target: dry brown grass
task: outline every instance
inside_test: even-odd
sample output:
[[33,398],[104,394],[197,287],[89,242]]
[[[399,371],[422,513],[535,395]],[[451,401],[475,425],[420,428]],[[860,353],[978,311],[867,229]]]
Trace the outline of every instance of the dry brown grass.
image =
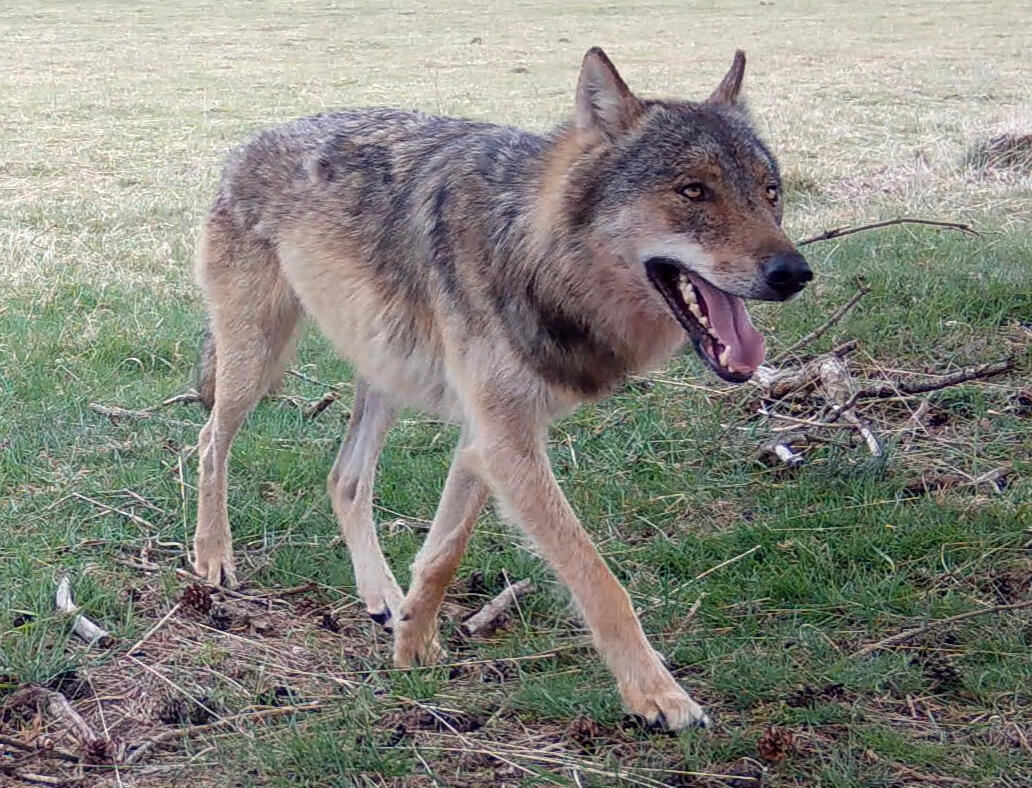
[[535,3],[479,5],[449,2],[423,7],[267,2],[228,7],[208,2],[178,2],[130,8],[117,3],[19,5],[0,12],[4,106],[0,126],[5,152],[3,258],[9,285],[40,285],[43,272],[67,268],[183,293],[194,224],[206,202],[224,150],[256,127],[339,106],[396,105],[545,129],[568,113],[579,57],[593,43],[605,46],[637,90],[652,95],[703,96],[725,68],[734,46],[749,52],[748,93],[757,118],[781,158],[789,182],[801,188],[788,214],[796,233],[888,213],[924,211],[981,222],[1029,219],[1029,179],[1008,172],[972,173],[963,160],[971,142],[1007,131],[1027,133],[1032,126],[1032,79],[1025,60],[1032,45],[1026,11],[1020,2],[855,4],[830,10],[820,2],[739,0],[710,8],[655,3],[630,7]]

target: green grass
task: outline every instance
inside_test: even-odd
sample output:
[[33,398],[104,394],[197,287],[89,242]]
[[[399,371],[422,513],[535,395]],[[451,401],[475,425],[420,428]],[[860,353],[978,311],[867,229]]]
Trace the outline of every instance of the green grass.
[[[116,775],[125,785],[168,785],[170,763],[195,784],[299,785],[468,784],[723,784],[693,773],[724,773],[752,757],[770,725],[791,730],[796,744],[766,777],[771,785],[890,786],[950,777],[974,785],[1026,786],[1031,779],[1032,624],[1027,610],[979,617],[865,659],[852,656],[860,646],[907,628],[990,604],[1029,599],[1032,429],[1011,398],[1029,379],[1032,254],[1027,173],[972,170],[963,158],[973,143],[1005,128],[1029,131],[1028,39],[1019,4],[860,5],[833,15],[808,2],[726,3],[720,11],[657,4],[630,8],[533,4],[475,9],[450,3],[416,14],[378,5],[172,3],[140,7],[91,0],[87,5],[27,3],[0,12],[5,111],[0,113],[6,177],[0,183],[0,685],[0,698],[23,682],[52,682],[71,668],[97,691],[75,703],[92,723],[142,737],[161,697],[185,690],[224,717],[266,704],[287,681],[295,703],[319,700],[319,709],[193,736]],[[802,299],[753,311],[776,352],[815,328],[865,280],[872,292],[810,352],[856,337],[862,370],[940,370],[1014,354],[1018,370],[1004,379],[937,392],[928,399],[944,426],[928,438],[895,430],[878,461],[851,445],[817,449],[792,473],[753,460],[766,428],[750,390],[724,393],[690,356],[555,425],[550,449],[562,486],[641,611],[645,629],[719,721],[715,731],[665,737],[624,723],[616,694],[562,590],[520,536],[491,512],[479,524],[448,602],[470,612],[509,578],[532,577],[539,588],[499,632],[467,642],[445,621],[452,665],[408,672],[390,670],[388,640],[365,623],[323,484],[343,430],[343,404],[307,420],[287,396],[317,399],[326,389],[295,378],[257,408],[233,448],[230,501],[240,571],[251,591],[316,583],[271,612],[281,632],[236,631],[253,645],[204,629],[181,611],[149,639],[142,658],[181,690],[173,690],[124,655],[178,600],[187,582],[176,575],[195,515],[193,443],[204,416],[195,405],[172,405],[146,420],[112,421],[88,409],[91,402],[142,409],[189,387],[203,313],[189,274],[194,233],[225,148],[262,125],[331,106],[393,104],[542,127],[565,114],[580,55],[593,42],[606,46],[632,86],[651,94],[706,93],[738,44],[749,50],[752,105],[789,175],[788,223],[796,238],[827,227],[914,212],[974,222],[985,234],[981,240],[925,228],[895,228],[808,247],[818,278]],[[435,507],[457,431],[408,412],[383,453],[376,502],[382,541],[402,583]],[[56,579],[70,573],[78,603],[119,638],[111,653],[85,650],[51,606]],[[964,487],[930,496],[905,492],[915,472],[946,469],[976,476],[1006,463],[1016,473],[999,494]],[[320,381],[348,383],[351,371],[309,330],[293,367]],[[144,551],[163,569],[152,574],[120,563]],[[947,658],[957,675],[943,682],[929,665],[931,656]],[[898,428],[906,412],[872,410],[879,426]],[[29,723],[9,714],[0,723],[6,736]],[[586,746],[574,732],[586,717],[596,726]],[[317,626],[327,609],[341,622],[336,634]],[[755,552],[699,580],[692,578],[755,547]],[[88,783],[112,780],[103,768],[88,771]]]

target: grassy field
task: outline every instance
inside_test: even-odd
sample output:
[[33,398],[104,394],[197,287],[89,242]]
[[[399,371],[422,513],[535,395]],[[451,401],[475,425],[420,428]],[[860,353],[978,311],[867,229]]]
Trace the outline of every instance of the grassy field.
[[[78,764],[0,745],[0,784],[56,775],[76,785],[341,785],[1020,786],[1032,785],[1032,621],[1029,610],[990,611],[864,656],[863,645],[953,615],[1032,600],[1032,390],[1032,160],[985,163],[978,146],[1003,132],[1032,133],[1032,30],[1024,2],[819,3],[815,1],[613,4],[522,2],[484,5],[299,2],[23,2],[0,9],[0,558],[0,736],[28,743],[48,729],[60,750],[84,751],[59,720],[20,699],[17,689],[32,682],[63,692],[106,745]],[[182,574],[195,511],[193,442],[204,417],[198,405],[178,403],[137,418],[109,419],[89,403],[143,410],[189,388],[203,311],[190,274],[194,237],[226,149],[262,126],[338,106],[394,105],[546,129],[568,113],[580,58],[589,45],[603,45],[639,94],[704,97],[727,67],[734,47],[747,49],[749,102],[786,175],[788,230],[797,238],[834,226],[912,214],[970,222],[981,238],[920,227],[889,228],[807,247],[817,281],[791,305],[752,310],[776,353],[812,331],[865,280],[871,290],[839,325],[797,354],[806,356],[855,338],[854,374],[905,379],[1012,356],[1017,369],[1005,376],[865,409],[887,449],[876,459],[846,430],[792,471],[757,463],[756,450],[771,434],[755,388],[728,389],[688,357],[555,425],[551,447],[561,484],[639,607],[646,630],[718,722],[714,730],[667,736],[624,720],[616,694],[561,589],[515,530],[488,512],[448,597],[448,665],[405,672],[390,669],[390,640],[364,618],[324,486],[347,412],[350,372],[310,330],[281,394],[260,404],[235,445],[230,503],[244,598],[191,593]],[[456,430],[410,412],[396,428],[382,460],[376,503],[384,547],[403,583],[442,484]],[[507,583],[527,576],[538,586],[493,634],[462,639],[455,624]],[[56,582],[69,574],[79,604],[117,638],[109,650],[88,649],[52,609]],[[314,419],[304,411],[334,385],[346,395]],[[1005,485],[967,484],[997,467],[1011,470]],[[946,474],[959,481],[928,492],[913,480]]]

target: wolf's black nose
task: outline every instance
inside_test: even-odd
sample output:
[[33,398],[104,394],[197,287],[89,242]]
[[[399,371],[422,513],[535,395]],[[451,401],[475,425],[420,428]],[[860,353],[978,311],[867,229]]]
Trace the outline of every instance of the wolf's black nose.
[[779,252],[768,259],[764,266],[764,277],[768,285],[780,298],[785,299],[803,289],[804,285],[812,279],[813,275],[805,259],[796,251],[790,252]]

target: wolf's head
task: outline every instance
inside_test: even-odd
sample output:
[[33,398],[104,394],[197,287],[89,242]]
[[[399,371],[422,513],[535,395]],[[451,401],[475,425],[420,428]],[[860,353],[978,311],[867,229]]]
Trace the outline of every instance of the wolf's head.
[[745,63],[744,53],[737,51],[731,69],[705,102],[641,100],[631,92],[601,48],[586,53],[576,92],[576,130],[587,147],[567,175],[566,203],[570,223],[586,231],[593,242],[608,249],[640,272],[642,284],[648,286],[657,308],[670,310],[691,338],[698,353],[719,376],[735,382],[747,381],[764,358],[764,341],[749,319],[742,299],[781,301],[791,298],[813,277],[808,265],[781,228],[782,192],[777,162],[752,129],[739,95]]

